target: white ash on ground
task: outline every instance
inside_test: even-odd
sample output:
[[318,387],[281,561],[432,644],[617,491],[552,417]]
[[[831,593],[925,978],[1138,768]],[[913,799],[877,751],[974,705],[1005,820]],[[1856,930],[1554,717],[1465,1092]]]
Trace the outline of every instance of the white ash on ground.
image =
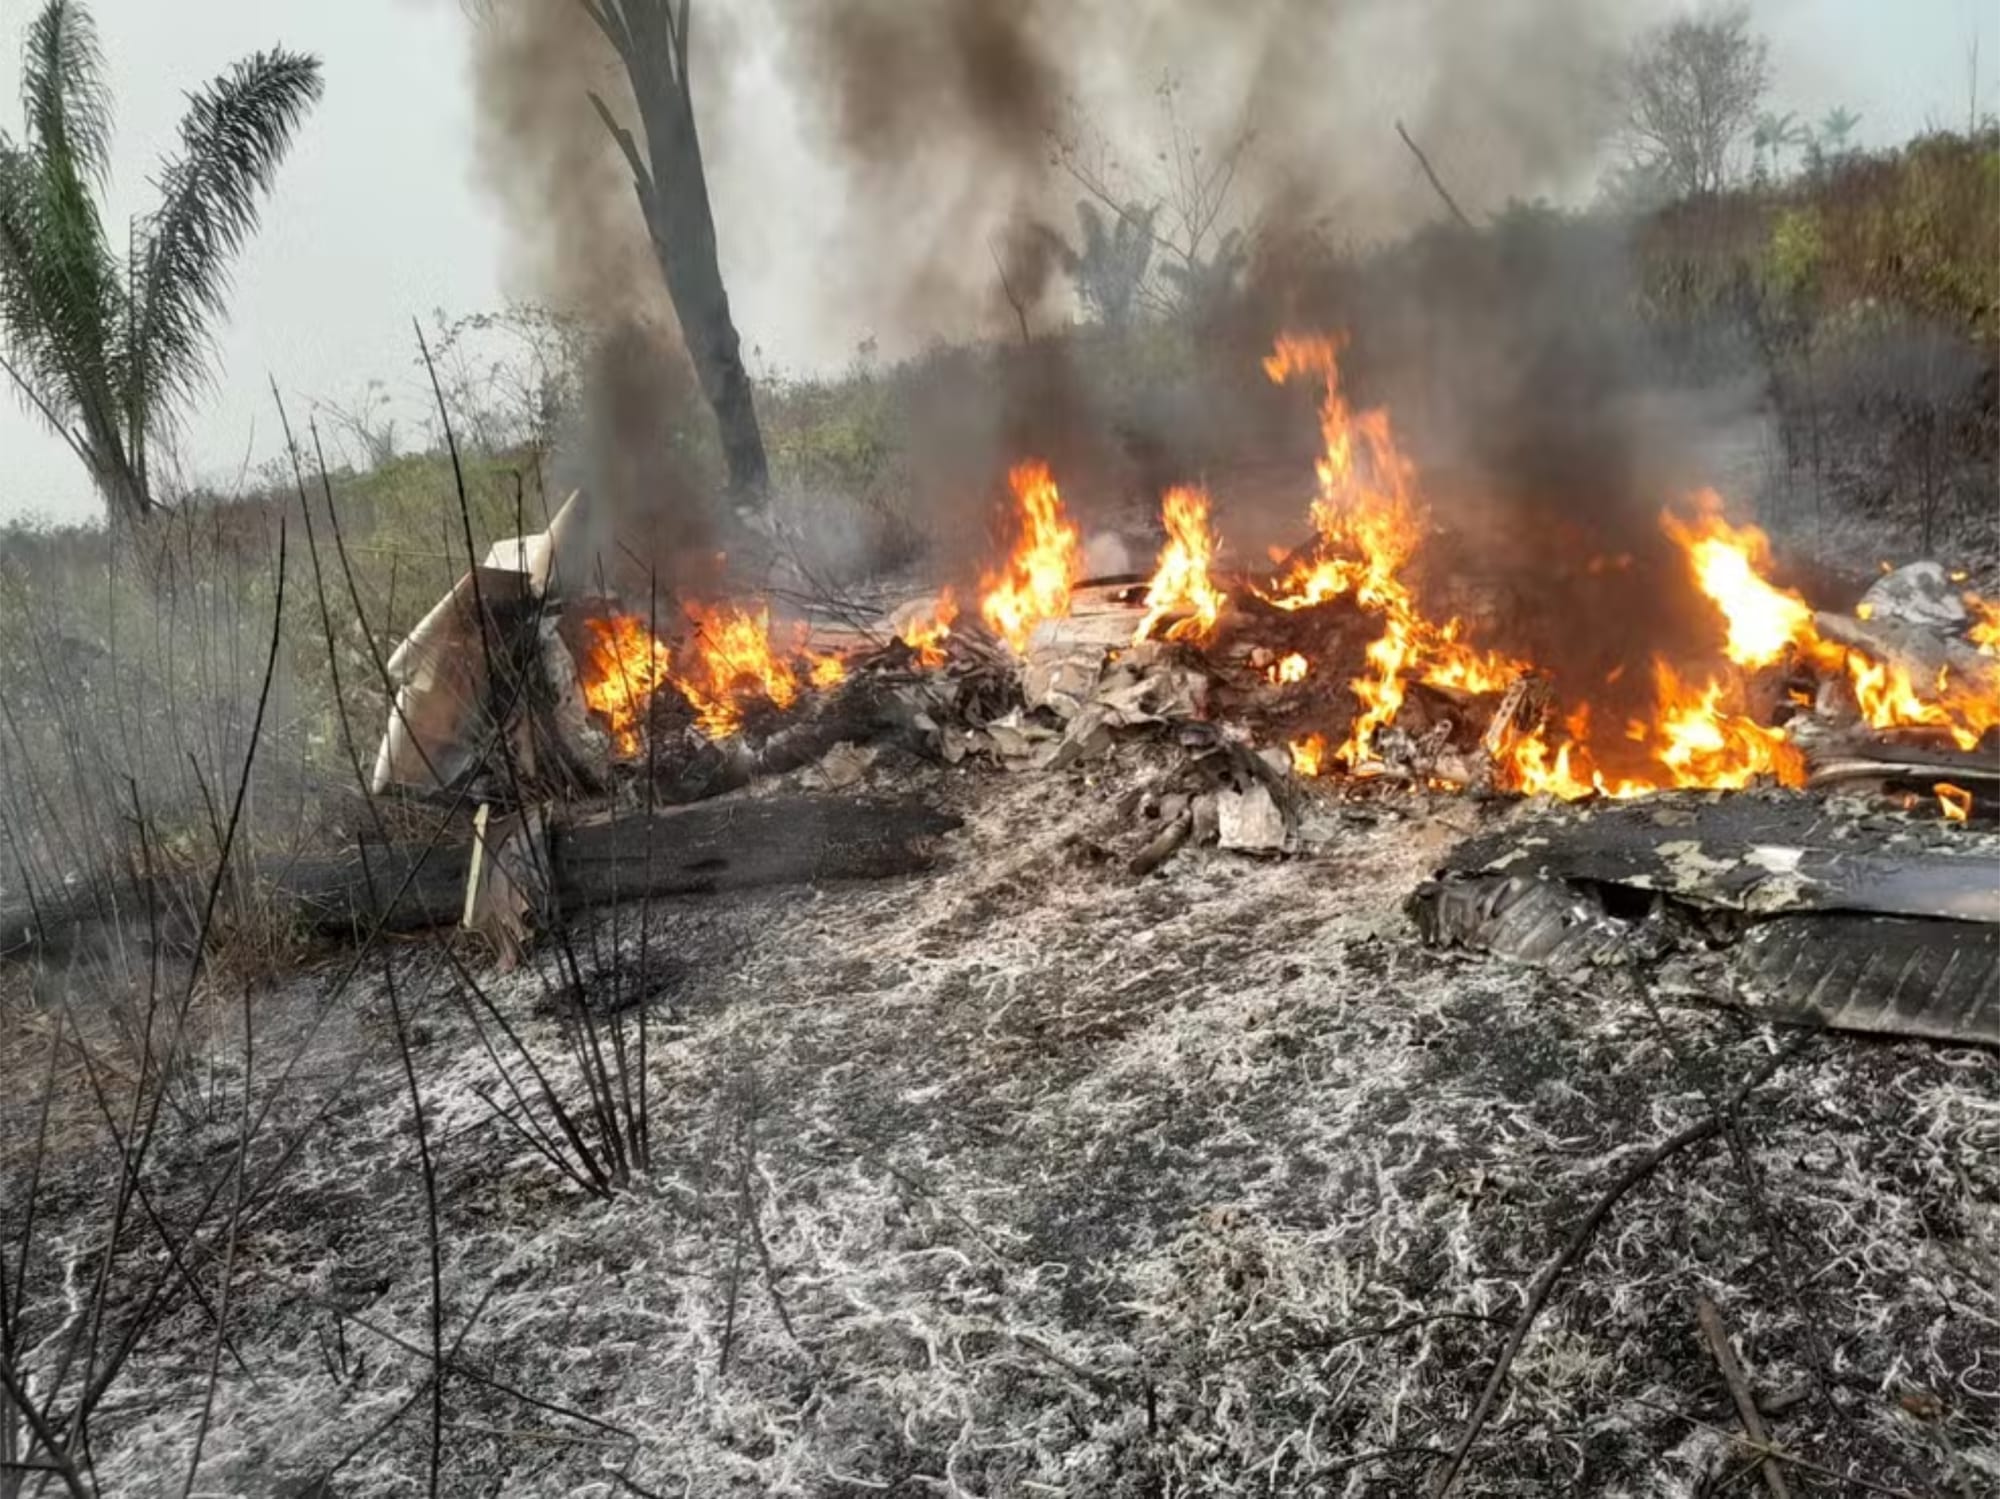
[[[1651,1145],[1706,1115],[1788,1038],[1693,997],[1656,1000],[1418,946],[1399,907],[1482,810],[1420,795],[1314,808],[1331,835],[1314,858],[1251,859],[1192,844],[1151,878],[1084,856],[1074,833],[1171,766],[1165,746],[1039,776],[917,771],[967,821],[936,870],[907,880],[651,907],[653,1173],[607,1202],[569,1188],[486,1104],[497,1083],[434,944],[396,952],[439,1178],[445,1297],[444,1491],[457,1494],[1418,1494],[1456,1441],[1535,1275],[1610,1183]],[[1533,1326],[1458,1492],[1688,1495],[1711,1492],[1745,1468],[1733,1406],[1696,1323],[1698,1295],[1720,1305],[1784,1452],[1891,1492],[1982,1491],[2000,1473],[2000,1055],[1831,1035],[1814,1036],[1741,1108],[1738,1132],[1670,1160],[1618,1204]],[[333,1105],[238,1247],[231,1337],[249,1373],[223,1362],[200,1491],[360,1498],[421,1490],[429,1456],[429,1255],[412,1117],[379,978],[340,1002],[287,1115]],[[190,1307],[135,1357],[129,1385],[91,1431],[105,1493],[174,1491],[199,1419],[210,1326]],[[490,991],[562,1088],[553,943]],[[641,912],[626,906],[579,924],[573,949],[593,988],[633,979]],[[230,1110],[156,1169],[170,1208],[219,1170],[235,1134]],[[265,1000],[261,1056],[319,1002],[324,980]],[[1792,1466],[1793,1493],[1846,1491]],[[54,1266],[33,1294],[61,1297]]]

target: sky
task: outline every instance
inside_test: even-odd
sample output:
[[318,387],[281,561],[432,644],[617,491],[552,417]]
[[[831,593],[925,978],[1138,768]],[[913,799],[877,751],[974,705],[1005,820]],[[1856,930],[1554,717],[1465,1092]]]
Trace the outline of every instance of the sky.
[[[280,452],[272,381],[297,417],[316,400],[353,406],[378,379],[409,427],[422,410],[423,388],[410,321],[496,309],[518,292],[505,224],[476,164],[466,10],[453,0],[99,0],[93,6],[115,100],[115,139],[108,222],[118,226],[151,204],[158,161],[173,148],[186,95],[242,55],[280,43],[323,58],[328,88],[283,167],[260,230],[236,264],[229,323],[218,331],[217,381],[186,419],[180,455],[189,476],[228,491],[244,470]],[[1930,125],[1961,125],[1967,116],[1969,47],[1978,39],[1979,110],[2000,110],[2000,0],[1755,0],[1754,23],[1772,42],[1773,106],[1816,119],[1837,104],[1859,112],[1862,144],[1890,144]],[[790,235],[728,221],[732,192],[716,192],[726,271],[743,336],[765,366],[800,370],[840,363],[873,330],[845,326],[838,309],[810,306],[823,270],[809,220]],[[65,522],[94,519],[100,508],[74,455],[13,400],[0,394],[0,521],[23,517]],[[38,2],[0,0],[0,129],[18,130],[20,107],[14,80],[21,38]],[[767,58],[752,58],[727,96],[731,108],[753,108],[768,123],[779,76]],[[735,164],[730,151],[710,146],[718,172]]]

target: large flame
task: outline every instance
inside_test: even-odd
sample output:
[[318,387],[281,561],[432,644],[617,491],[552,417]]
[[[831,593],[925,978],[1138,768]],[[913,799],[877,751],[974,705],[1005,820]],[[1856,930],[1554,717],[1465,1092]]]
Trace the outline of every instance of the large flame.
[[[1651,718],[1626,725],[1625,738],[1642,749],[1649,769],[1640,774],[1610,778],[1599,768],[1591,751],[1588,712],[1580,709],[1568,721],[1569,736],[1554,748],[1538,733],[1511,746],[1502,769],[1520,789],[1570,797],[1591,794],[1625,798],[1667,788],[1739,789],[1762,779],[1795,786],[1805,782],[1804,758],[1782,728],[1764,726],[1734,705],[1730,681],[1714,674],[1694,686],[1665,657],[1654,657],[1655,706]],[[1715,492],[1704,490],[1692,498],[1690,515],[1663,512],[1661,528],[1685,553],[1694,583],[1716,608],[1722,630],[1719,654],[1737,668],[1754,669],[1776,664],[1803,642],[1817,642],[1811,607],[1796,594],[1769,584],[1770,541],[1758,527],[1731,525]]]
[[1031,460],[1013,467],[1008,477],[1020,514],[1020,538],[1004,571],[984,580],[981,613],[990,627],[1018,653],[1023,653],[1037,624],[1066,616],[1071,593],[1080,571],[1080,533],[1067,517],[1059,492],[1045,464]]
[[1227,600],[1211,579],[1210,570],[1217,547],[1209,525],[1210,499],[1200,488],[1174,487],[1162,499],[1162,520],[1168,539],[1161,552],[1145,598],[1146,613],[1134,635],[1135,643],[1150,638],[1161,622],[1174,613],[1184,615],[1165,630],[1167,640],[1205,641],[1214,631]]
[[[1798,595],[1770,584],[1764,575],[1769,566],[1769,541],[1756,526],[1733,527],[1722,517],[1722,501],[1710,490],[1695,496],[1696,514],[1690,522],[1669,512],[1662,517],[1663,530],[1685,550],[1698,585],[1722,614],[1727,630],[1725,651],[1731,661],[1748,668],[1767,666],[1794,652],[1821,670],[1846,675],[1862,720],[1874,729],[1931,728],[1946,732],[1961,749],[1972,750],[2000,720],[2000,689],[1993,680],[1968,681],[1944,667],[1933,681],[1917,682],[1906,664],[1874,657],[1823,638],[1812,611]],[[1975,594],[1965,599],[1974,616],[1969,638],[1983,651],[2000,638],[2000,615]],[[1864,621],[1870,616],[1865,607],[1856,612]]]
[[1672,786],[1741,789],[1762,778],[1793,786],[1803,785],[1807,774],[1803,756],[1780,728],[1771,728],[1725,706],[1729,688],[1713,678],[1700,688],[1689,688],[1663,659],[1655,662],[1660,706],[1657,730],[1657,758],[1670,774]]
[[1805,760],[1782,729],[1762,725],[1730,705],[1731,688],[1714,676],[1698,687],[1688,684],[1665,658],[1654,658],[1656,704],[1652,721],[1635,720],[1624,728],[1625,737],[1643,748],[1651,769],[1641,776],[1609,776],[1598,766],[1590,748],[1591,726],[1587,705],[1572,712],[1565,721],[1566,734],[1553,744],[1544,730],[1525,733],[1504,746],[1499,756],[1502,781],[1524,792],[1572,799],[1589,795],[1628,798],[1670,788],[1740,789],[1765,778],[1791,787],[1805,783]]
[[1527,668],[1524,663],[1464,644],[1460,621],[1431,622],[1401,573],[1424,537],[1424,511],[1415,493],[1415,468],[1398,448],[1386,410],[1353,411],[1341,390],[1337,346],[1330,338],[1282,336],[1264,363],[1267,376],[1280,383],[1304,374],[1321,380],[1320,421],[1324,452],[1316,463],[1318,493],[1310,509],[1317,538],[1312,554],[1262,596],[1287,611],[1309,608],[1350,592],[1361,607],[1383,617],[1384,632],[1367,650],[1368,673],[1349,684],[1363,708],[1335,755],[1353,767],[1372,757],[1373,733],[1393,721],[1405,700],[1410,677],[1474,692],[1500,690]]
[[[1684,550],[1695,584],[1716,608],[1723,631],[1721,654],[1738,668],[1757,669],[1797,656],[1820,670],[1846,676],[1862,721],[1877,729],[1928,727],[1942,730],[1969,751],[2000,718],[2000,696],[1989,683],[1961,682],[1947,666],[1930,682],[1914,681],[1909,668],[1827,640],[1820,632],[1812,610],[1799,595],[1769,583],[1769,540],[1756,526],[1730,524],[1712,490],[1693,498],[1692,515],[1662,514],[1662,530]],[[1655,661],[1658,701],[1654,720],[1629,726],[1628,737],[1644,745],[1661,772],[1660,778],[1610,781],[1593,765],[1585,733],[1577,733],[1554,749],[1538,733],[1513,744],[1506,765],[1517,786],[1564,796],[1595,793],[1623,797],[1666,786],[1738,788],[1765,776],[1788,786],[1803,781],[1803,758],[1781,729],[1765,727],[1728,705],[1728,687],[1714,676],[1699,688],[1689,687],[1664,659]]]
[[690,601],[683,607],[690,629],[677,650],[656,639],[643,621],[624,613],[585,621],[593,639],[581,685],[586,704],[605,718],[621,754],[636,754],[645,705],[661,686],[672,686],[695,711],[697,727],[710,738],[723,738],[738,727],[746,707],[760,700],[788,709],[801,692],[801,671],[814,687],[832,687],[845,679],[846,667],[839,657],[809,650],[805,625],[794,626],[791,640],[783,647],[773,646],[769,606],[708,605]]
[[580,685],[587,706],[605,719],[620,753],[631,756],[639,749],[638,727],[651,696],[660,686],[673,680],[672,653],[668,647],[653,636],[645,621],[628,614],[586,618],[585,625],[592,638]]
[[[684,664],[674,683],[695,709],[698,727],[711,738],[721,738],[737,728],[745,706],[761,697],[779,708],[789,708],[800,693],[798,675],[790,660],[773,649],[768,605],[740,608],[726,604],[710,606],[689,603],[685,609],[694,629],[683,654]],[[830,685],[817,677],[821,658],[812,658],[816,685]],[[803,630],[793,652],[803,653]]]
[[1984,682],[1965,681],[1948,666],[1939,669],[1933,681],[1920,684],[1906,664],[1875,660],[1858,651],[1846,651],[1844,660],[1862,720],[1877,729],[1928,728],[1945,732],[1961,750],[1976,750],[1988,732],[2000,723],[2000,692],[1990,678]]
[[[1931,727],[1970,750],[2000,723],[2000,660],[1986,673],[1962,650],[1949,667],[1922,675],[1885,644],[1882,657],[1825,638],[1804,598],[1771,582],[1771,543],[1756,526],[1731,524],[1712,490],[1661,516],[1662,530],[1685,554],[1689,578],[1716,611],[1713,647],[1652,658],[1653,704],[1643,717],[1610,726],[1594,723],[1587,694],[1488,730],[1498,784],[1537,794],[1628,797],[1672,787],[1740,788],[1762,781],[1801,784],[1805,761],[1784,730],[1757,722],[1744,703],[1746,675],[1793,661],[1846,681],[1862,721],[1876,728]],[[1288,745],[1294,771],[1306,777],[1374,761],[1376,733],[1397,720],[1415,682],[1482,696],[1520,685],[1509,712],[1557,697],[1566,684],[1535,678],[1532,664],[1471,642],[1461,621],[1427,614],[1408,573],[1429,528],[1414,466],[1401,450],[1386,411],[1352,409],[1342,390],[1336,340],[1285,335],[1263,363],[1273,381],[1316,380],[1321,440],[1309,552],[1256,594],[1279,610],[1309,610],[1339,597],[1381,623],[1361,674],[1348,683],[1359,709],[1342,744],[1313,733]],[[774,646],[768,607],[687,606],[690,631],[670,649],[629,615],[593,621],[585,694],[628,754],[637,748],[644,704],[663,685],[682,693],[711,737],[733,732],[751,702],[791,706],[805,681],[829,687],[846,674],[840,659],[808,651],[804,634]],[[1023,655],[1038,624],[1066,616],[1081,567],[1080,538],[1046,465],[1029,460],[1010,471],[1019,531],[1006,565],[982,579],[979,613],[994,633]],[[1206,492],[1176,487],[1161,500],[1165,541],[1134,637],[1202,641],[1212,637],[1228,600],[1213,574],[1218,550]],[[948,589],[930,606],[899,615],[896,632],[922,663],[939,665],[959,606]],[[2000,658],[2000,605],[1966,593],[1969,645],[1987,659]],[[1260,665],[1273,684],[1298,683],[1320,667],[1297,651]],[[1960,804],[1940,785],[1947,816]]]
[[[1472,693],[1500,692],[1531,669],[1527,662],[1467,643],[1462,622],[1428,617],[1404,574],[1426,531],[1412,463],[1401,453],[1385,411],[1353,411],[1340,389],[1337,345],[1327,338],[1281,337],[1264,367],[1274,381],[1310,374],[1322,382],[1320,418],[1324,452],[1316,465],[1319,489],[1311,510],[1317,539],[1312,553],[1262,595],[1279,608],[1303,610],[1344,595],[1383,620],[1383,632],[1367,649],[1368,672],[1350,684],[1361,707],[1347,738],[1332,754],[1354,767],[1371,758],[1374,733],[1396,719],[1413,680]],[[1610,777],[1594,762],[1588,704],[1569,710],[1558,733],[1532,724],[1503,735],[1496,749],[1501,783],[1560,796],[1633,796],[1671,786],[1742,787],[1764,777],[1795,785],[1804,781],[1804,760],[1781,729],[1764,727],[1732,704],[1730,683],[1712,675],[1696,686],[1661,658],[1654,663],[1656,707],[1651,719],[1624,728],[1652,768],[1647,774]],[[1779,659],[1812,617],[1807,605],[1763,582],[1769,547],[1759,532],[1729,528],[1716,501],[1683,533],[1699,582],[1724,611],[1729,633],[1726,655],[1744,666]],[[1325,744],[1307,740],[1289,746],[1301,774],[1318,774]]]
[[1686,520],[1670,511],[1662,515],[1662,530],[1685,550],[1697,584],[1722,613],[1727,626],[1726,656],[1741,667],[1758,668],[1778,662],[1796,645],[1818,641],[1810,607],[1797,594],[1774,587],[1764,579],[1771,565],[1768,536],[1755,526],[1734,527],[1723,517],[1723,501],[1710,489],[1694,496],[1695,516]]

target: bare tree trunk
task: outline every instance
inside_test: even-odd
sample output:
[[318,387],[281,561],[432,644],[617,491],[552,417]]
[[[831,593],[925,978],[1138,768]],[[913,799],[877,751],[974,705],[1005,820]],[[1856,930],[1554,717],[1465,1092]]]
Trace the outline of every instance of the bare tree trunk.
[[151,513],[152,501],[143,482],[128,466],[120,465],[98,469],[93,473],[98,489],[106,502],[112,524],[142,521]]
[[595,94],[591,101],[626,156],[659,263],[703,391],[716,416],[732,488],[739,503],[762,509],[769,489],[767,463],[752,392],[719,266],[717,241],[692,103],[687,48],[690,0],[579,0],[613,45],[627,73],[639,111],[646,151]]
[[134,464],[117,432],[85,416],[83,453],[94,484],[107,506],[109,522],[114,525],[145,520],[154,506],[143,470]]

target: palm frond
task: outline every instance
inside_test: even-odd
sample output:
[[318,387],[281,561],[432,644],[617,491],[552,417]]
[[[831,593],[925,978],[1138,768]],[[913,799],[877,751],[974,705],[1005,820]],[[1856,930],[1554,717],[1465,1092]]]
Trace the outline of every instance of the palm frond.
[[32,249],[27,230],[31,164],[25,153],[0,136],[0,367],[20,398],[61,434],[69,435],[69,401],[56,374],[33,300],[29,268]]
[[131,326],[126,395],[133,432],[142,434],[147,418],[161,416],[169,400],[191,394],[205,379],[211,343],[209,321],[223,313],[230,260],[256,227],[260,197],[268,192],[300,121],[324,88],[317,58],[276,49],[244,59],[194,97],[181,127],[181,152],[160,174],[161,206],[137,226],[133,270],[135,305]]
[[60,389],[67,405],[87,419],[111,415],[107,401],[115,356],[109,334],[121,315],[122,287],[117,264],[105,240],[95,193],[108,173],[111,109],[94,22],[79,0],[48,0],[31,24],[24,41],[21,82],[27,129],[21,146],[12,150],[4,184],[7,246],[0,248],[0,287],[16,367],[34,371],[45,398]]
[[21,90],[27,121],[28,146],[83,182],[102,184],[108,171],[111,127],[111,103],[94,24],[87,9],[76,0],[48,0],[28,30],[24,45]]
[[7,369],[19,393],[54,424],[61,422],[53,408],[67,404],[48,382],[54,367],[40,309],[35,300],[32,270],[33,245],[29,229],[33,205],[33,163],[27,154],[0,136],[0,357],[7,358]]
[[96,204],[85,183],[60,159],[39,146],[17,147],[0,140],[0,337],[17,383],[30,392],[32,405],[53,423],[78,421],[94,432],[116,421],[117,352],[111,334],[122,316],[123,290],[117,265],[103,238]]

